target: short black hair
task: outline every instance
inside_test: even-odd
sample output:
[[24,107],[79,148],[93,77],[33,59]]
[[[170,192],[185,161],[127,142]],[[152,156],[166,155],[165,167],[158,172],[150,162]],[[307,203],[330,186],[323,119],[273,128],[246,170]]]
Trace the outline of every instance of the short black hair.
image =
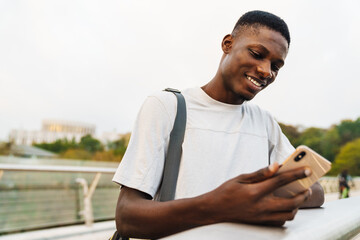
[[239,31],[240,31],[241,27],[248,27],[255,26],[253,27],[261,26],[266,27],[270,29],[278,32],[287,40],[288,44],[289,47],[290,43],[290,35],[288,27],[284,20],[277,16],[271,13],[263,11],[257,10],[253,11],[251,11],[246,13],[240,17],[235,26],[232,33],[233,36],[236,36]]

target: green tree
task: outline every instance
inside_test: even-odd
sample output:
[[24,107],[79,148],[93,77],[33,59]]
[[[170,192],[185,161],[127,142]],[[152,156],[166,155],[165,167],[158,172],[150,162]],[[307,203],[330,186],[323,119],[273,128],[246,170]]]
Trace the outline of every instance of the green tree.
[[122,156],[124,155],[127,148],[127,142],[125,138],[120,138],[120,139],[115,141],[108,144],[108,148],[111,150],[113,150],[113,153],[118,156]]
[[12,143],[10,142],[0,142],[0,155],[9,155],[11,150]]
[[360,118],[358,118],[358,119],[354,121],[350,120],[343,120],[337,127],[338,132],[341,140],[340,144],[343,145],[355,139],[360,137]]
[[322,145],[326,131],[325,129],[324,129],[312,127],[308,128],[303,131],[298,139],[298,144],[301,145],[305,145],[311,148],[322,155],[323,155],[323,149]]
[[331,171],[331,174],[338,174],[341,170],[346,169],[348,169],[350,175],[353,175],[360,176],[360,138],[359,138],[349,142],[341,148],[339,153],[336,157]]
[[103,146],[100,141],[94,138],[90,135],[85,135],[87,136],[82,137],[80,142],[79,145],[80,148],[85,150],[91,153],[94,153],[98,151],[103,151]]
[[327,159],[332,162],[334,161],[337,154],[339,153],[341,145],[341,141],[339,133],[337,128],[336,125],[331,127],[326,131],[322,144],[322,155]]
[[122,156],[124,155],[118,155],[114,154],[114,150],[110,150],[108,151],[96,152],[93,156],[93,158],[92,159],[96,161],[105,161],[116,162],[120,162],[122,160]]
[[76,144],[75,139],[73,139],[70,141],[66,139],[59,139],[54,142],[50,143],[48,143],[32,144],[35,146],[52,152],[57,153],[62,153],[68,150],[69,149],[75,149],[79,147],[77,143]]
[[281,127],[282,131],[289,140],[293,146],[297,146],[298,144],[298,138],[299,138],[301,134],[297,127],[291,125],[287,125],[282,123],[279,123],[280,127]]
[[72,159],[87,160],[91,160],[92,158],[92,154],[89,152],[83,149],[68,149],[63,153],[59,156],[66,159]]

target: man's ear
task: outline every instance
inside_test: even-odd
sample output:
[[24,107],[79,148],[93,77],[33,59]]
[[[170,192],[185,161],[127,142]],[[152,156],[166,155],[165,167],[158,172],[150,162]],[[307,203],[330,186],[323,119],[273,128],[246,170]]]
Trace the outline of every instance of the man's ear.
[[222,49],[225,54],[228,54],[230,51],[232,47],[233,41],[233,36],[232,38],[231,34],[227,34],[223,39],[222,44]]

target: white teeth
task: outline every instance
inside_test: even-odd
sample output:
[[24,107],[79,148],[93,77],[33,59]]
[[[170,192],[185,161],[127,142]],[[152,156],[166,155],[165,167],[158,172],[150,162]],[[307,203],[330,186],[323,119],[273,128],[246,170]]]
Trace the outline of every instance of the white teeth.
[[259,87],[260,87],[263,85],[261,84],[249,76],[247,76],[248,81],[249,80],[255,85]]

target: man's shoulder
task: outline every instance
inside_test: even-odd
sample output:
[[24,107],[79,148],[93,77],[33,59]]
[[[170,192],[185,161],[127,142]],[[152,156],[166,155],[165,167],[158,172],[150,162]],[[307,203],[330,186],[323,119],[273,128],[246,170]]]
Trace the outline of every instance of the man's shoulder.
[[173,98],[174,94],[171,92],[163,90],[158,90],[156,91],[155,91],[149,94],[148,97],[151,97],[159,99],[160,101],[164,101],[164,100],[166,101],[171,98]]
[[157,90],[159,91],[152,92],[152,93],[148,95],[147,99],[148,101],[150,100],[161,103],[162,105],[169,106],[173,106],[177,101],[175,96],[172,92],[161,90]]
[[273,118],[272,114],[267,110],[261,107],[254,103],[248,102],[245,103],[246,110],[252,113],[253,114],[260,115],[264,117],[271,118]]
[[[156,99],[156,100],[165,105],[173,106],[175,105],[176,107],[177,100],[175,96],[171,91],[159,90],[158,91],[152,92],[152,93],[148,95],[148,98]],[[185,98],[185,99],[191,96],[196,95],[196,88],[189,88],[182,90],[178,90]]]
[[[169,117],[172,122],[175,117],[177,109],[177,99],[175,95],[171,92],[170,91],[158,90],[148,95],[143,106],[147,109],[162,109]],[[189,95],[189,91],[190,90],[187,89],[180,91],[186,99]]]
[[[148,95],[148,97],[152,97],[159,98],[159,100],[167,100],[171,98],[174,98],[174,94],[170,91],[168,91],[164,89],[165,90],[158,90],[153,92]],[[188,95],[193,94],[193,93],[196,88],[188,88],[183,90],[174,88],[170,88],[177,92],[179,92],[184,95]]]

